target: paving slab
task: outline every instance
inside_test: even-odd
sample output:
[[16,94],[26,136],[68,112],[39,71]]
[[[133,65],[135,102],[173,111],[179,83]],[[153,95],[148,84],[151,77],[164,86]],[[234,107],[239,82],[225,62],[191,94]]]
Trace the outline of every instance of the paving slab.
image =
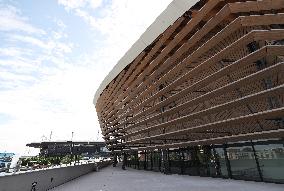
[[218,178],[202,177],[183,175],[165,175],[158,172],[139,170],[127,168],[127,170],[123,170],[119,167],[107,167],[97,172],[93,172],[66,183],[51,190],[54,191],[284,191],[284,185],[282,184],[267,183],[250,181],[234,180]]

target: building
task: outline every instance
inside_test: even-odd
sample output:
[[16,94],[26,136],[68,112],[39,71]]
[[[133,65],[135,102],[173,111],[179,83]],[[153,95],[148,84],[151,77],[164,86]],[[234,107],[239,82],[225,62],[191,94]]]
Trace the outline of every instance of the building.
[[95,156],[109,156],[109,152],[106,148],[106,144],[103,142],[90,142],[84,141],[86,142],[80,141],[82,142],[74,141],[46,141],[48,142],[30,143],[25,146],[37,148],[41,149],[40,150],[40,154],[41,156],[50,157],[57,156],[76,155]]
[[103,135],[108,148],[114,153],[128,153],[128,165],[135,168],[159,171],[166,173],[172,173],[229,178],[284,183],[284,41],[284,0],[174,0],[137,41],[121,59],[101,84],[95,95],[94,100]]

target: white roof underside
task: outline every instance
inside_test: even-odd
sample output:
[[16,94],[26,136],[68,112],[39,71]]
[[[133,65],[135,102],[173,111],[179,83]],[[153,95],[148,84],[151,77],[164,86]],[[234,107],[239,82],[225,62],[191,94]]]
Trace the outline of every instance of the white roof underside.
[[173,0],[168,6],[156,19],[132,46],[118,62],[105,78],[100,85],[95,94],[93,102],[96,106],[97,99],[101,96],[100,95],[109,83],[128,65],[148,46],[161,34],[170,26],[180,17],[194,5],[200,0]]

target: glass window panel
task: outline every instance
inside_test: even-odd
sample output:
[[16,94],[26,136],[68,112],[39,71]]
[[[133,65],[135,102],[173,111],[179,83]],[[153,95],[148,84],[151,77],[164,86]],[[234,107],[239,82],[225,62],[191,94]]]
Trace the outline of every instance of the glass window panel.
[[169,153],[170,167],[171,173],[177,174],[181,172],[181,157],[179,153],[179,151],[170,151]]
[[225,156],[223,148],[215,148],[216,154],[216,158],[218,158],[220,165],[220,172],[222,177],[228,177],[228,173],[227,169]]
[[159,171],[160,169],[159,170],[160,166],[160,162],[161,158],[160,159],[161,155],[160,157],[160,152],[153,152],[153,170],[155,171]]
[[233,178],[251,180],[260,180],[260,178],[255,159],[252,146],[244,146],[242,147],[231,147],[227,148],[227,152],[228,158],[230,161],[231,169]]
[[260,166],[263,176],[264,181],[280,182],[284,183],[284,148],[283,144],[278,144],[258,145],[256,143],[255,147],[256,153],[257,154]]

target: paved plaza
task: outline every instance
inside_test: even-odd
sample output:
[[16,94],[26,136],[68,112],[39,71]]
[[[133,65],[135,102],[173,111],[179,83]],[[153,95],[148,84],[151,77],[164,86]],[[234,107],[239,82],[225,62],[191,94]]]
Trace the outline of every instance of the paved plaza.
[[183,175],[165,175],[158,172],[139,170],[128,168],[124,171],[119,167],[114,168],[112,167],[109,167],[102,169],[98,172],[93,172],[78,178],[53,189],[51,191],[284,191],[284,185],[271,183],[267,183],[248,181],[223,179],[219,178],[202,177]]

